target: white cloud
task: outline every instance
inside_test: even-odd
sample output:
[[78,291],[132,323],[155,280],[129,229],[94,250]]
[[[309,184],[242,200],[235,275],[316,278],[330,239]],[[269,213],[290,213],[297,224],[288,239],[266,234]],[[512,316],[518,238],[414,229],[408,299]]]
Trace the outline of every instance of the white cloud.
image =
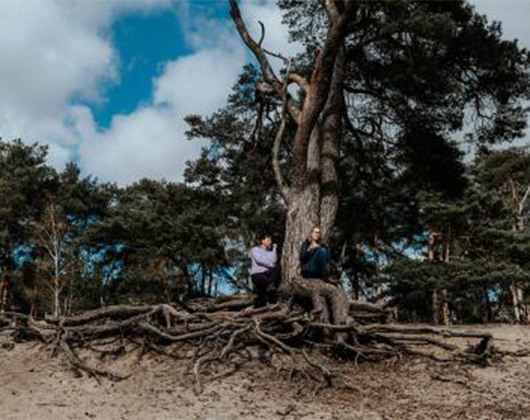
[[240,71],[244,53],[239,49],[228,51],[218,49],[202,51],[167,64],[164,73],[154,82],[155,90],[152,103],[127,115],[118,115],[113,118],[110,128],[102,133],[98,133],[89,110],[84,107],[77,108],[72,116],[81,146],[80,152],[84,169],[104,180],[116,181],[120,184],[126,184],[144,177],[163,179],[181,180],[186,161],[197,157],[200,149],[205,143],[197,141],[190,142],[185,137],[184,133],[187,127],[183,117],[193,113],[207,115],[215,111],[223,105]]
[[[65,2],[59,0],[29,1],[4,0],[0,2],[0,27],[6,36],[0,37],[0,93],[0,136],[6,139],[20,137],[28,143],[38,141],[49,146],[49,161],[59,168],[76,156],[83,170],[105,180],[124,184],[146,177],[180,180],[186,160],[197,157],[202,142],[188,142],[183,134],[187,127],[183,119],[188,114],[209,115],[223,105],[245,62],[250,56],[229,20],[198,13],[194,9],[205,5],[163,0],[148,1],[128,0],[88,1],[80,0]],[[184,28],[186,40],[195,53],[165,64],[162,74],[153,81],[152,98],[127,115],[113,115],[109,128],[104,130],[98,127],[88,106],[71,105],[74,96],[93,102],[106,101],[102,87],[108,82],[119,83],[120,58],[108,34],[113,20],[125,13],[144,13],[175,5]],[[273,2],[249,2],[241,4],[242,13],[251,30],[259,37],[258,17],[267,27],[266,48],[292,56],[298,49],[287,41],[287,30],[280,24],[281,12]]]
[[198,113],[207,114],[214,112],[224,103],[239,73],[245,58],[243,49],[226,50],[217,48],[200,51],[190,56],[180,58],[168,64],[162,77],[155,82],[154,102],[158,105],[167,104],[177,109],[181,115],[185,115]]
[[0,55],[2,62],[0,69],[0,136],[5,139],[20,137],[28,143],[37,141],[50,146],[50,162],[61,168],[70,158],[76,140],[66,121],[69,111],[69,103],[74,95],[90,100],[103,100],[101,88],[104,82],[117,82],[119,58],[106,33],[113,18],[119,14],[133,11],[142,13],[168,5],[168,0],[147,2],[129,1],[115,1],[99,2],[77,1],[68,2],[56,1],[26,1],[4,0],[0,2],[0,25],[3,35],[0,39]]
[[[82,168],[103,180],[124,184],[146,177],[180,180],[186,160],[197,157],[201,142],[188,142],[183,133],[187,129],[182,117],[194,113],[208,115],[223,105],[244,63],[250,56],[229,20],[198,13],[193,9],[201,5],[176,2],[177,14],[184,27],[186,40],[195,53],[165,64],[162,74],[153,81],[152,98],[127,115],[114,115],[108,129],[103,130],[95,124],[90,107],[70,105],[73,95],[92,101],[106,101],[102,87],[106,82],[119,83],[120,58],[112,43],[109,32],[112,22],[125,13],[143,13],[175,6],[170,0],[44,1],[2,0],[0,4],[0,26],[4,35],[0,39],[0,136],[6,139],[21,137],[28,143],[36,141],[50,145],[50,162],[59,167],[75,156],[79,157]],[[300,45],[288,43],[288,30],[281,22],[281,12],[274,1],[243,1],[240,7],[250,31],[258,39],[260,35],[259,20],[266,26],[265,48],[291,57],[300,51]],[[501,20],[507,37],[520,39],[523,46],[530,46],[530,33],[524,20],[530,13],[530,3],[523,1],[502,1],[474,0],[477,9],[494,19]],[[279,69],[283,63],[271,58],[275,68]]]
[[260,20],[265,28],[265,37],[263,41],[263,47],[273,52],[282,54],[283,56],[292,57],[301,51],[301,47],[299,43],[289,42],[288,27],[282,23],[282,10],[272,1],[259,2],[255,1],[247,1],[242,4],[241,9],[242,16],[246,23],[250,32],[254,39],[258,40],[261,35],[261,29],[259,23]]
[[[206,143],[197,141],[189,142],[184,134],[187,127],[182,118],[191,114],[209,115],[224,105],[232,87],[236,81],[244,63],[250,56],[229,20],[217,20],[199,15],[193,16],[188,5],[184,3],[178,9],[185,24],[187,42],[198,51],[193,54],[166,63],[162,75],[153,81],[154,91],[150,102],[127,115],[118,115],[114,117],[108,130],[98,133],[88,109],[78,109],[74,118],[81,145],[80,152],[84,169],[104,180],[113,180],[123,185],[143,177],[181,180],[186,161],[197,157],[200,149]],[[242,13],[251,25],[257,25],[257,15],[269,26],[267,48],[287,54],[295,53],[291,46],[286,43],[287,33],[285,29],[280,29],[281,14],[274,3],[265,4],[243,3]]]
[[76,125],[80,138],[80,149],[84,169],[104,180],[111,180],[123,185],[144,177],[159,179],[175,179],[179,178],[183,169],[185,158],[190,158],[195,146],[189,142],[178,144],[176,134],[183,131],[184,122],[166,111],[153,107],[143,108],[130,115],[114,117],[110,130],[103,133],[97,132],[89,110],[83,106],[73,110],[76,120]]
[[[72,112],[71,118],[80,147],[81,164],[84,169],[104,180],[115,181],[121,184],[126,184],[144,177],[159,179],[181,180],[186,161],[198,157],[200,149],[205,143],[198,141],[187,141],[184,132],[188,129],[183,117],[192,114],[209,115],[224,105],[232,87],[236,81],[245,60],[245,51],[226,21],[200,26],[207,33],[193,31],[194,45],[203,47],[193,54],[181,57],[165,64],[162,74],[153,81],[153,93],[150,101],[129,114],[114,116],[108,129],[99,133],[88,108],[80,106]],[[212,32],[211,28],[218,28]]]

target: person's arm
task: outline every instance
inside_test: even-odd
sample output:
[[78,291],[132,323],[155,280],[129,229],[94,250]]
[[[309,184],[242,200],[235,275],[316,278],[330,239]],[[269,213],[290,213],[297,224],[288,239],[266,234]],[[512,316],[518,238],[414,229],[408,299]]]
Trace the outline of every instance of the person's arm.
[[274,268],[277,264],[278,257],[277,252],[277,245],[273,243],[272,250],[266,254],[270,254],[269,256],[270,258],[270,262],[274,265],[270,268]]
[[301,247],[300,254],[300,262],[303,264],[307,263],[310,259],[312,255],[310,251],[310,245],[308,241],[304,241]]
[[261,266],[268,268],[273,268],[276,266],[277,258],[277,254],[275,249],[269,252],[256,247],[251,250],[251,256],[256,263]]

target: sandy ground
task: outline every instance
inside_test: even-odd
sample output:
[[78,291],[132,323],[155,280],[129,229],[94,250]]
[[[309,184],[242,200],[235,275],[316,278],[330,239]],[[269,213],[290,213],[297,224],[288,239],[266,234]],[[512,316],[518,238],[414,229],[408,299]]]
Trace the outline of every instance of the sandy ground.
[[[115,362],[114,368],[132,371],[132,377],[116,383],[74,374],[60,359],[49,357],[49,351],[33,344],[23,343],[10,350],[0,348],[0,419],[241,419],[490,419],[530,419],[530,357],[508,357],[490,367],[438,363],[415,359],[402,360],[395,363],[364,364],[357,367],[342,363],[341,368],[352,383],[364,391],[325,389],[315,395],[314,391],[295,379],[291,382],[275,370],[258,363],[227,378],[206,382],[204,393],[197,397],[192,391],[191,380],[184,363],[155,357],[144,358],[138,363],[130,356]],[[512,350],[524,349],[530,346],[530,330],[524,326],[476,326],[473,330],[489,330],[494,334],[499,348]]]

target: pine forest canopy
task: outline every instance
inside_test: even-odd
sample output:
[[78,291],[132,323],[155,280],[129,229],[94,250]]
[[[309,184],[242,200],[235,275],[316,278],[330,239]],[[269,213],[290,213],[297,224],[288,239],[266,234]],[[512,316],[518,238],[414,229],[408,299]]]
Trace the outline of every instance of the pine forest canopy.
[[[313,225],[319,225],[352,295],[359,298],[370,288],[368,299],[384,298],[399,308],[404,318],[437,321],[447,305],[458,321],[496,320],[506,315],[523,322],[529,278],[528,198],[530,183],[529,153],[527,148],[498,150],[493,146],[525,135],[530,84],[529,54],[515,42],[503,39],[500,24],[489,22],[464,1],[280,1],[291,38],[304,46],[297,57],[283,57],[262,48],[262,40],[252,38],[234,0],[230,2],[232,21],[255,60],[244,67],[225,107],[210,116],[187,116],[189,139],[206,138],[210,142],[197,160],[189,163],[185,173],[186,184],[146,180],[122,188],[82,176],[74,164],[59,172],[45,164],[46,148],[28,144],[0,141],[0,256],[2,260],[1,305],[18,307],[28,312],[63,314],[112,302],[175,300],[185,296],[213,295],[216,290],[239,290],[246,285],[246,251],[263,228],[272,231],[281,243],[282,289],[286,294],[312,298],[332,293],[331,318],[340,319],[342,296],[330,291],[331,285],[299,281],[298,248]],[[425,261],[409,259],[395,244],[402,243],[425,250]],[[477,152],[473,162],[466,162],[461,151],[463,141],[476,145]],[[282,62],[283,70],[275,72],[272,60]]]

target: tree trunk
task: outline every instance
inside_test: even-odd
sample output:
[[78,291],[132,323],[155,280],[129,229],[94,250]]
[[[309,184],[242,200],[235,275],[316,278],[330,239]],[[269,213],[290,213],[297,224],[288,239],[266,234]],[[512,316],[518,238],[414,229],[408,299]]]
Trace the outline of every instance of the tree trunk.
[[11,279],[13,268],[13,262],[9,256],[6,256],[2,267],[2,276],[0,282],[0,313],[2,313],[6,310],[8,301],[9,293],[9,289],[11,285]]
[[321,157],[321,179],[320,226],[324,239],[329,241],[334,226],[339,204],[338,195],[338,175],[336,169],[336,164],[338,157],[338,141],[343,137],[343,125],[342,120],[344,103],[343,98],[342,86],[344,79],[344,70],[345,64],[344,51],[344,47],[340,47],[335,62],[329,97],[323,112],[322,142],[320,155]]
[[441,300],[440,305],[441,303],[440,317],[441,315],[440,322],[440,323],[445,326],[450,325],[451,321],[449,308],[448,301],[448,294],[447,289],[443,288],[440,293]]
[[201,272],[200,291],[202,297],[203,295],[203,298],[206,294],[206,269],[204,264],[202,264],[201,267]]
[[60,315],[60,288],[58,283],[58,279],[59,278],[55,277],[54,282],[54,291],[53,289],[54,297],[54,316],[57,317]]
[[[319,280],[301,279],[299,255],[301,245],[312,227],[319,225],[325,242],[329,241],[334,225],[338,207],[336,160],[338,153],[338,140],[342,137],[344,59],[344,40],[351,29],[349,25],[358,9],[358,2],[346,2],[340,8],[333,2],[322,3],[330,22],[324,42],[316,57],[311,76],[308,80],[301,76],[290,72],[290,59],[287,63],[286,77],[283,84],[275,75],[260,42],[254,41],[247,30],[235,0],[230,0],[231,16],[242,39],[260,64],[262,76],[275,93],[283,98],[282,117],[273,148],[273,169],[278,186],[287,204],[286,228],[281,260],[282,266],[282,280],[279,292],[287,292],[296,297],[310,298],[313,304],[313,311],[319,313],[322,320],[338,323],[346,322],[349,305],[346,294],[342,289]],[[280,168],[278,154],[287,116],[286,110],[297,126],[291,144],[292,154],[290,188],[284,180]],[[288,92],[288,83],[295,81],[304,92],[303,103],[298,107]]]
[[320,220],[318,211],[319,207],[318,198],[318,194],[312,189],[318,189],[317,185],[312,187],[307,187],[299,191],[291,189],[289,197],[286,218],[285,237],[282,249],[281,268],[282,266],[282,287],[290,287],[292,280],[299,278],[301,274],[301,270],[299,258],[301,244],[308,236],[312,227],[318,225]]
[[524,301],[524,296],[523,289],[514,282],[509,287],[510,293],[512,297],[513,311],[514,315],[514,319],[516,323],[528,323],[528,310],[527,306]]
[[[280,291],[296,298],[300,298],[311,301],[313,315],[321,322],[328,323],[345,324],[348,319],[349,302],[346,294],[343,289],[325,282],[321,279],[302,279],[300,261],[299,257],[301,244],[308,236],[312,227],[319,225],[321,221],[320,190],[320,184],[313,178],[312,182],[300,189],[291,188],[287,201],[286,232],[282,253],[282,282]],[[330,222],[334,222],[334,218],[329,218]],[[329,223],[330,230],[333,223]]]
[[10,282],[10,278],[11,272],[9,263],[5,263],[3,267],[2,272],[2,277],[0,283],[0,313],[4,312],[7,306],[8,290]]
[[[440,306],[441,304],[440,313],[440,321],[442,325],[446,326],[451,323],[451,319],[448,301],[448,293],[447,289],[443,288],[440,293],[441,299]],[[450,258],[450,251],[451,229],[450,225],[447,230],[447,233],[444,239],[444,262],[449,264]]]
[[439,298],[438,291],[439,290],[435,289],[432,292],[431,300],[432,308],[432,323],[435,325],[439,325],[439,310],[438,312],[439,306]]
[[57,317],[61,314],[60,305],[61,283],[60,279],[59,262],[59,250],[58,241],[56,238],[53,242],[53,250],[54,252],[52,256],[53,262],[53,281],[54,303],[54,316]]
[[[432,323],[437,326],[439,322],[438,310],[439,306],[439,301],[438,290],[435,288],[432,292],[431,296],[432,318]],[[428,262],[432,264],[435,259],[434,248],[435,238],[435,234],[432,232],[430,232],[428,238]]]
[[[529,323],[530,319],[529,318],[530,312],[524,298],[524,289],[514,281],[510,287],[510,292],[512,296],[513,307],[515,322],[525,324]],[[527,201],[530,195],[530,186],[527,186],[525,191],[521,199],[518,198],[519,196],[512,178],[510,176],[509,180],[512,190],[513,195],[517,203],[517,208],[515,212],[516,222],[512,229],[517,232],[524,232],[526,227],[524,214]]]
[[213,275],[212,270],[209,270],[208,273],[208,289],[207,293],[210,298],[212,295],[212,291]]
[[484,297],[486,309],[485,318],[483,321],[484,323],[488,323],[493,321],[493,313],[491,301],[487,288],[484,288]]
[[282,282],[280,291],[296,298],[300,298],[311,302],[313,316],[317,318],[319,322],[327,323],[344,324],[348,322],[349,301],[343,289],[325,282],[321,279],[303,279],[300,273],[301,269],[299,255],[302,242],[307,237],[312,226],[319,225],[320,218],[318,202],[315,202],[318,195],[309,187],[295,193],[290,193],[286,221],[286,232],[282,255]]
[[377,302],[381,299],[383,290],[379,281],[380,277],[380,256],[379,241],[378,236],[376,233],[374,236],[374,240],[375,272],[376,283],[375,288],[375,302]]
[[182,270],[182,274],[184,277],[183,291],[183,295],[187,294],[189,296],[196,296],[197,292],[196,289],[195,284],[186,264],[183,264],[181,270]]

